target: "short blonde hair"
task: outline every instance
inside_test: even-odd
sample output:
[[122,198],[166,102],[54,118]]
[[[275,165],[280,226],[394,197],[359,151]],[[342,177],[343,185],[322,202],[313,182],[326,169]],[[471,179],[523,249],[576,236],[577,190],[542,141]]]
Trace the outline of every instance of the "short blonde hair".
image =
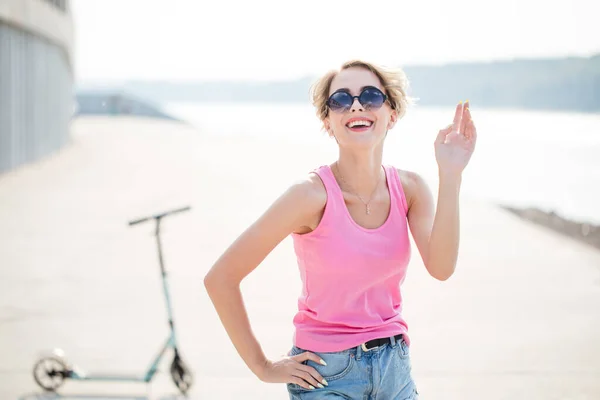
[[408,97],[407,93],[409,85],[407,77],[402,69],[396,69],[386,68],[367,62],[360,60],[353,60],[343,63],[339,70],[332,70],[328,72],[313,84],[311,88],[311,95],[313,104],[315,107],[318,118],[323,122],[328,115],[329,109],[327,102],[332,82],[339,72],[351,68],[362,68],[370,71],[377,76],[387,96],[387,100],[393,110],[397,112],[399,119],[404,116],[409,105],[413,103],[413,99]]

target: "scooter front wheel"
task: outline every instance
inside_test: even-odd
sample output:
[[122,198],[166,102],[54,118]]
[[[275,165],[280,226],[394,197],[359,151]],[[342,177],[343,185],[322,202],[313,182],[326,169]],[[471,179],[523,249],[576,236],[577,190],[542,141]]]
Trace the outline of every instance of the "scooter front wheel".
[[50,356],[41,359],[36,363],[33,369],[33,373],[34,379],[39,386],[45,390],[50,391],[54,391],[60,387],[64,382],[64,380],[70,376],[70,370],[66,363],[61,358]]
[[186,394],[192,385],[193,381],[192,373],[180,357],[176,355],[173,360],[170,369],[171,376],[173,381],[182,394]]

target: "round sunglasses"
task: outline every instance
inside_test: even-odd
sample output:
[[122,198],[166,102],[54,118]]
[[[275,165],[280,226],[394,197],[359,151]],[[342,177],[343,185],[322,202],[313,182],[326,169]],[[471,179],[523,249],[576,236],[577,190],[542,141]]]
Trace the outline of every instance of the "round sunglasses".
[[384,104],[387,99],[387,97],[382,91],[375,87],[371,86],[366,86],[358,96],[353,96],[345,89],[338,90],[331,95],[327,101],[327,105],[332,111],[341,113],[350,110],[355,99],[358,99],[360,104],[364,107],[365,110],[375,110],[380,108]]

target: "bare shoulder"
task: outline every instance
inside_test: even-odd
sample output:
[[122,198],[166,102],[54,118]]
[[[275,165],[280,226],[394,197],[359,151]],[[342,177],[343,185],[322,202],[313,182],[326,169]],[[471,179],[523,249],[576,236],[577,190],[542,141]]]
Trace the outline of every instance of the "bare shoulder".
[[294,232],[300,234],[309,232],[317,226],[322,216],[322,213],[327,201],[327,193],[324,185],[320,177],[315,173],[309,173],[306,177],[295,182],[288,190],[289,195],[293,198],[292,202],[299,212],[300,222]]
[[320,178],[315,173],[311,173],[306,176],[299,179],[292,183],[286,190],[285,194],[296,203],[302,203],[303,207],[311,208],[320,205],[324,206],[327,198],[324,185]]
[[309,196],[311,195],[312,201],[316,201],[318,206],[325,206],[327,199],[327,194],[326,189],[323,182],[319,176],[315,173],[310,173],[306,179],[307,183],[306,185]]
[[293,232],[304,232],[326,202],[326,194],[323,186],[318,177],[308,176],[289,185],[253,223],[244,230],[215,263],[205,278],[205,282],[216,282],[216,284],[208,284],[213,287],[219,287],[221,282],[233,282],[238,283],[261,263],[268,254],[286,237]]
[[416,172],[407,170],[402,170],[397,168],[400,179],[405,195],[409,209],[410,209],[411,205],[424,196],[429,198],[431,194],[430,189],[424,178]]

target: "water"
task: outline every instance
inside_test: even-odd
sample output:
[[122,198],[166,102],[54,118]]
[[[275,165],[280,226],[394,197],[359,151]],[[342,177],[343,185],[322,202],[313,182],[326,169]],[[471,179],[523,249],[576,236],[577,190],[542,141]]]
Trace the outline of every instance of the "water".
[[[464,174],[463,193],[472,198],[521,207],[537,207],[547,211],[552,210],[566,217],[600,223],[600,115],[535,111],[478,109],[476,104],[471,106],[478,131],[478,139],[476,151]],[[178,104],[165,105],[165,110],[186,120],[208,135],[239,135],[281,139],[292,142],[297,141],[322,145],[323,141],[329,141],[321,130],[312,106],[300,104]],[[404,169],[413,170],[421,174],[436,188],[437,165],[433,151],[433,145],[437,132],[451,122],[453,115],[452,108],[425,108],[413,107],[388,135],[383,161]]]

